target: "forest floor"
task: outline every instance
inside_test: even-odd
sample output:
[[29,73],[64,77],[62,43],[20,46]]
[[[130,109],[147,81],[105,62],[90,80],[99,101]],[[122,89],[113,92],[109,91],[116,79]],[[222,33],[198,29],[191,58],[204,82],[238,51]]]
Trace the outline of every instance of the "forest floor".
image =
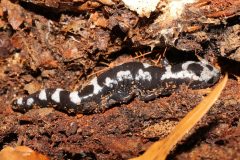
[[[33,93],[43,88],[63,88],[69,90],[76,90],[80,88],[98,72],[123,62],[131,60],[157,62],[159,57],[166,56],[171,63],[188,60],[196,60],[198,56],[204,58],[217,67],[223,73],[228,72],[230,76],[226,87],[220,97],[207,114],[176,147],[167,158],[172,159],[238,159],[240,155],[240,37],[240,0],[226,0],[214,1],[202,0],[187,6],[179,19],[163,18],[166,12],[167,1],[158,9],[145,17],[130,10],[119,0],[93,0],[89,1],[81,0],[70,1],[66,0],[57,1],[21,0],[15,2],[6,0],[1,0],[0,5],[0,150],[7,146],[27,146],[38,152],[48,156],[52,159],[127,159],[141,155],[150,145],[166,136],[183,117],[206,96],[208,90],[191,90],[185,85],[169,96],[161,97],[149,102],[143,102],[136,98],[129,103],[113,107],[102,113],[87,115],[71,115],[49,108],[33,109],[26,113],[20,113],[12,110],[11,103],[16,97],[23,96]],[[142,56],[140,55],[152,51],[149,55]]]

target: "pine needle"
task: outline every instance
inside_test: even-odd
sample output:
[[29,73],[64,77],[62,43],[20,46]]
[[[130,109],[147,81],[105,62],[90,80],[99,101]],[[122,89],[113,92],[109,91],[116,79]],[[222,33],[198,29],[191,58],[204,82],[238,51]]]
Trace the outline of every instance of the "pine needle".
[[217,85],[210,94],[206,97],[192,110],[182,119],[169,135],[165,138],[157,142],[156,142],[151,146],[149,148],[144,154],[138,157],[130,159],[133,160],[165,160],[167,156],[172,149],[196,124],[208,111],[218,98],[220,95],[225,86],[228,79],[228,74],[226,74],[222,80]]

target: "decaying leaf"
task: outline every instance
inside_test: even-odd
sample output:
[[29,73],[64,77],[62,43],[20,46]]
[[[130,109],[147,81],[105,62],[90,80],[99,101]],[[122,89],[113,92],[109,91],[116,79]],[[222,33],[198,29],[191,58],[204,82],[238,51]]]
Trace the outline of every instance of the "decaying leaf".
[[18,5],[14,4],[7,0],[2,0],[2,2],[1,2],[4,9],[7,10],[8,16],[8,20],[11,25],[15,30],[19,28],[20,25],[24,22],[25,18],[24,12],[23,12],[22,8]]

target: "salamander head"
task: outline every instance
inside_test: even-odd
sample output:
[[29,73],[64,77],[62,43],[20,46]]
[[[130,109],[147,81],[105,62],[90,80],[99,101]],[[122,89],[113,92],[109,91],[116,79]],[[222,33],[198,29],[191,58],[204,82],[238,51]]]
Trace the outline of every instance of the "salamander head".
[[177,65],[171,66],[167,66],[166,68],[166,72],[162,75],[161,80],[165,80],[170,79],[174,80],[175,82],[179,81],[179,83],[185,83],[191,87],[191,88],[196,89],[201,88],[205,88],[209,87],[213,85],[218,81],[220,77],[220,73],[217,69],[205,62],[200,62],[188,61]]
[[198,77],[197,81],[199,82],[195,83],[193,82],[191,85],[192,88],[204,88],[209,87],[213,85],[219,80],[220,76],[220,71],[218,70],[214,67],[205,62],[206,63],[200,62],[195,62],[193,63],[189,63],[189,64],[186,69],[190,72],[192,72]]

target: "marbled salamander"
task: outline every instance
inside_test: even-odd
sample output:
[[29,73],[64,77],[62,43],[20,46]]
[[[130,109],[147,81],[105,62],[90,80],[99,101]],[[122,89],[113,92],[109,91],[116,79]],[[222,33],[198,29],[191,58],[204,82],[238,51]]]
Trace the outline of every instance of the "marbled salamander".
[[70,113],[78,113],[89,114],[103,111],[111,106],[115,104],[120,104],[129,102],[132,98],[137,97],[141,100],[146,101],[152,100],[159,96],[168,94],[177,89],[180,85],[185,84],[194,89],[206,88],[211,86],[219,80],[220,74],[218,70],[204,61],[202,62],[187,61],[187,62],[174,65],[168,65],[164,67],[153,66],[147,63],[135,62],[128,62],[112,68],[91,80],[89,84],[84,87],[79,91],[70,92],[59,88],[55,89],[44,89],[28,96],[13,101],[13,109],[21,112],[25,112],[35,107],[44,107],[51,106],[58,110]]

